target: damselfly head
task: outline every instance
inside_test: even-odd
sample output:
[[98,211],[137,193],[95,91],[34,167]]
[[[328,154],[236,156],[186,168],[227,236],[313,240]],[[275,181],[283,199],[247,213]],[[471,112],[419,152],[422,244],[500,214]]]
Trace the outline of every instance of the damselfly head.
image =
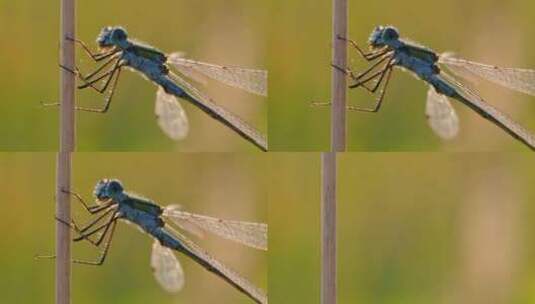
[[101,179],[96,185],[94,190],[94,194],[97,199],[101,201],[111,199],[115,199],[119,195],[123,193],[124,189],[120,181],[116,179]]
[[96,40],[99,46],[102,47],[120,46],[124,44],[127,40],[127,33],[125,29],[119,26],[115,26],[111,27],[109,26],[103,28],[100,33]]
[[395,27],[391,26],[377,26],[372,32],[368,40],[369,44],[372,48],[378,48],[382,47],[386,45],[391,45],[395,41],[399,40],[399,31]]

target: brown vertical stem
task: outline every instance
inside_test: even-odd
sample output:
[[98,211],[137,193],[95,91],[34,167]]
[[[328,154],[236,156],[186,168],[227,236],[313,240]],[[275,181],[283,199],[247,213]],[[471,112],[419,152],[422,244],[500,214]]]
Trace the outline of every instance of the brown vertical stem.
[[[56,216],[66,222],[70,222],[70,197],[61,190],[70,188],[71,160],[71,154],[74,150],[75,144],[74,105],[75,78],[73,74],[61,68],[60,103],[60,144],[57,161]],[[70,231],[69,227],[57,221],[56,228],[56,304],[70,304],[70,278],[71,270]],[[60,36],[61,64],[74,71],[75,59],[74,43],[64,37],[75,37],[75,0],[61,0],[61,29]]]
[[322,155],[322,202],[321,215],[322,237],[322,250],[321,255],[322,261],[321,290],[322,304],[336,304],[336,152],[324,152]]
[[[344,73],[338,69],[332,69],[332,84],[331,88],[332,94],[331,133],[331,152],[326,152],[322,153],[322,204],[321,209],[322,241],[322,245],[321,304],[336,304],[336,298],[336,152],[343,152],[346,148],[346,119],[345,115],[346,109],[346,77]],[[337,37],[347,37],[347,17],[348,11],[347,0],[333,0],[332,45],[333,45],[332,62],[334,65],[343,67],[347,66],[347,53],[346,42]]]
[[[70,245],[70,230],[68,226],[58,221],[56,225],[56,304],[66,304],[70,303],[70,262],[71,258]],[[69,196],[59,189],[70,189],[70,169],[71,165],[70,158],[70,153],[66,152],[59,152],[57,159],[57,186],[56,195],[57,199],[56,206],[56,213],[58,218],[65,220],[70,221],[70,205]]]
[[[338,69],[332,68],[332,81],[331,85],[332,97],[331,128],[331,151],[336,152],[343,152],[346,148],[346,76],[344,72]],[[347,37],[347,15],[348,13],[347,0],[333,0],[333,22],[332,43],[333,47],[332,60],[333,64],[340,67],[347,67],[347,42],[337,37]]]

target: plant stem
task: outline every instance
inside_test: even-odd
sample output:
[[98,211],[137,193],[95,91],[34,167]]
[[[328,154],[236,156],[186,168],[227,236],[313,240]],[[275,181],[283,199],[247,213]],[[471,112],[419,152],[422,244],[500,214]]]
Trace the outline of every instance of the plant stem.
[[[331,152],[343,152],[346,148],[346,74],[341,70],[334,68],[332,70],[332,81],[331,85],[332,97],[331,128]],[[332,43],[333,47],[332,60],[333,65],[343,67],[347,67],[347,42],[337,37],[347,37],[347,0],[333,0],[333,4]]]
[[[336,290],[336,170],[336,153],[346,151],[346,74],[338,69],[332,69],[332,82],[331,86],[332,96],[331,129],[331,152],[326,152],[322,153],[322,204],[321,208],[322,244],[321,304],[333,304],[337,303]],[[347,52],[346,41],[337,37],[347,37],[347,17],[348,11],[347,0],[333,0],[332,45],[333,45],[332,62],[335,66],[347,67]]]
[[[70,190],[71,158],[71,154],[74,150],[75,146],[74,98],[75,94],[75,75],[63,69],[60,69],[61,73],[60,96],[60,145],[57,160],[56,216],[66,222],[70,222],[70,196],[62,190]],[[70,228],[66,225],[58,221],[56,224],[56,304],[70,304],[71,253],[70,248]],[[70,40],[65,39],[65,37],[75,37],[75,0],[61,0],[61,32],[60,34],[61,64],[74,71],[75,59],[74,43]]]
[[322,238],[322,250],[321,254],[322,258],[321,291],[322,304],[336,304],[336,152],[322,152],[322,199],[321,216]]

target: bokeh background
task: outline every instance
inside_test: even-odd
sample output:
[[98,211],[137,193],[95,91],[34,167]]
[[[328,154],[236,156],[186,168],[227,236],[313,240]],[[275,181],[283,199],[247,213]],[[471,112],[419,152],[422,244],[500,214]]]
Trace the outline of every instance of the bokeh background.
[[[185,210],[222,218],[248,221],[267,222],[267,177],[264,173],[267,169],[266,154],[223,154],[129,153],[78,153],[73,158],[73,189],[92,202],[92,192],[95,182],[104,177],[114,177],[122,180],[125,188],[150,198],[163,205],[180,204]],[[54,189],[55,155],[51,153],[1,153],[0,158],[0,210],[4,217],[0,224],[3,235],[0,239],[0,267],[2,274],[0,289],[3,303],[54,303],[54,262],[50,260],[33,260],[34,254],[51,254],[55,251]],[[186,278],[184,289],[176,294],[169,294],[162,290],[153,277],[150,262],[152,240],[133,226],[119,222],[105,265],[98,267],[73,264],[72,273],[72,303],[252,303],[249,299],[223,281],[180,254],[176,254],[183,267]],[[267,253],[207,235],[204,239],[192,238],[209,252],[261,288],[267,291]],[[95,259],[99,254],[94,247],[77,242],[73,247],[73,257],[85,259]],[[82,222],[88,219],[87,212],[73,200],[73,217]]]
[[320,153],[270,153],[269,188],[269,250],[268,274],[270,303],[308,303],[313,304],[320,303],[320,196],[321,186],[320,167]]
[[[399,28],[401,35],[430,47],[438,52],[453,51],[464,58],[486,63],[508,67],[535,68],[535,26],[535,2],[526,0],[501,1],[497,0],[480,0],[468,1],[458,0],[436,1],[410,0],[384,0],[380,1],[349,1],[349,36],[364,46],[371,31],[378,25],[392,24]],[[311,101],[328,101],[330,97],[331,29],[331,1],[275,1],[272,16],[274,21],[269,28],[270,37],[267,55],[270,72],[269,125],[270,149],[280,151],[327,150],[329,146],[330,122],[330,109],[309,106]],[[461,131],[456,139],[446,142],[441,141],[427,125],[424,113],[427,86],[407,73],[397,70],[393,74],[384,104],[379,113],[367,113],[351,112],[347,113],[348,151],[505,151],[527,150],[498,128],[481,118],[463,105],[452,102],[460,117]],[[535,97],[512,92],[483,81],[475,84],[483,97],[529,129],[535,131]],[[362,90],[352,90],[348,95],[348,104],[371,107],[375,98]],[[350,50],[349,60],[354,69],[363,70],[367,65],[356,53]]]
[[470,153],[466,154],[400,153],[347,153],[339,156],[338,247],[338,261],[339,303],[475,303],[509,303],[535,303],[534,281],[535,275],[534,253],[535,245],[533,236],[535,212],[532,202],[535,198],[535,175],[531,169],[535,164],[533,158],[520,154],[500,154]]
[[[212,63],[262,69],[266,69],[266,23],[269,19],[266,5],[241,0],[200,2],[188,1],[156,0],[150,2],[122,0],[118,1],[77,1],[77,36],[95,48],[95,40],[102,27],[110,25],[123,25],[131,36],[157,47],[165,52],[183,51],[190,58]],[[39,102],[54,102],[58,101],[59,75],[59,2],[11,1],[0,0],[0,33],[4,41],[0,49],[0,65],[5,73],[0,76],[0,111],[3,117],[0,123],[0,150],[29,151],[58,150],[58,110],[54,108],[43,108]],[[185,140],[174,142],[159,129],[154,114],[155,86],[135,73],[123,71],[109,113],[103,114],[77,112],[77,149],[83,151],[256,151],[256,148],[193,106],[184,102],[184,107],[190,121],[190,134]],[[263,133],[267,133],[267,99],[209,81],[205,91],[218,102],[244,119]],[[103,97],[95,92],[77,91],[77,104],[88,107],[100,107],[103,103]],[[77,61],[83,71],[89,71],[96,66],[78,48]]]

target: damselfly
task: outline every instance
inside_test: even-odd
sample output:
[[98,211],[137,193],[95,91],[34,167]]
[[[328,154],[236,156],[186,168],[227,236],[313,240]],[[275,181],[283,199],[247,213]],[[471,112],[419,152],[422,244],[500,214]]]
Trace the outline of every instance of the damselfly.
[[[226,239],[231,240],[256,249],[267,250],[267,224],[226,220],[182,211],[176,206],[161,207],[151,200],[125,191],[120,181],[113,179],[103,179],[97,183],[94,192],[96,199],[96,204],[91,206],[84,201],[79,194],[69,192],[77,198],[88,212],[96,217],[87,224],[80,228],[74,221],[70,223],[57,219],[70,226],[79,234],[73,241],[85,240],[98,247],[104,242],[103,248],[99,258],[95,261],[74,260],[75,263],[94,265],[103,265],[112,241],[117,220],[124,220],[137,226],[144,232],[154,238],[152,249],[151,264],[156,279],[163,288],[170,292],[178,292],[184,284],[184,275],[181,267],[172,250],[182,253],[192,259],[202,267],[220,277],[241,292],[245,294],[258,303],[267,303],[267,297],[265,293],[247,280],[214,258],[187,237],[174,229],[173,225],[196,235],[205,231]],[[90,237],[100,233],[96,240]]]
[[[230,86],[258,95],[267,96],[267,71],[262,70],[223,66],[216,65],[183,58],[181,53],[166,54],[153,47],[128,38],[126,30],[121,27],[104,27],[97,38],[99,51],[93,52],[80,40],[75,40],[92,59],[97,62],[107,59],[102,65],[92,72],[83,76],[77,67],[73,72],[77,74],[82,83],[78,88],[82,89],[90,87],[105,95],[105,102],[103,108],[94,108],[78,107],[79,110],[101,113],[108,112],[122,68],[126,67],[139,72],[159,86],[157,93],[155,111],[159,126],[171,139],[178,140],[184,138],[188,132],[188,121],[185,113],[177,99],[186,100],[264,151],[267,151],[267,140],[261,133],[237,116],[216,103],[209,97],[185,79],[196,80],[203,79],[200,75],[208,77]],[[96,82],[105,82],[101,87],[97,87]],[[170,67],[175,68],[178,74],[171,71]]]
[[[533,134],[488,103],[478,94],[444,71],[440,66],[444,67],[457,76],[464,78],[468,76],[478,76],[504,87],[535,96],[535,70],[508,68],[503,68],[474,62],[454,57],[451,53],[439,54],[430,49],[405,39],[401,39],[398,30],[392,26],[379,26],[374,29],[368,41],[371,51],[366,54],[353,40],[347,40],[364,59],[371,62],[377,61],[366,70],[358,74],[353,73],[350,69],[343,67],[335,67],[347,73],[354,82],[349,88],[362,87],[373,94],[381,87],[378,98],[373,108],[365,108],[350,106],[350,110],[377,112],[380,108],[394,67],[398,66],[413,73],[419,78],[429,84],[426,106],[426,114],[429,124],[436,134],[445,139],[453,138],[459,131],[459,120],[447,97],[455,99],[466,105],[486,119],[492,122],[529,147],[535,150],[535,138]],[[371,87],[366,84],[376,81]],[[343,36],[337,38],[346,40]]]

